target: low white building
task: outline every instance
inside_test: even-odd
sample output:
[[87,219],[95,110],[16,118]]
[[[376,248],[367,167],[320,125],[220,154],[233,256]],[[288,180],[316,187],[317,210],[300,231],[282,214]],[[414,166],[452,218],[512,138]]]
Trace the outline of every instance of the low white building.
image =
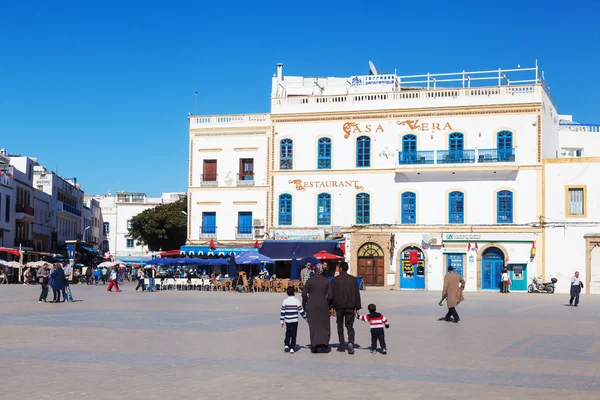
[[128,231],[131,219],[143,211],[155,207],[160,204],[170,203],[178,200],[186,194],[184,193],[164,193],[160,198],[150,198],[144,193],[133,193],[122,191],[113,196],[110,192],[106,195],[97,195],[90,197],[90,201],[97,201],[99,205],[102,225],[100,241],[100,247],[102,252],[107,253],[114,259],[118,259],[122,261],[138,262],[152,258],[147,247],[138,245],[135,241],[128,236]]

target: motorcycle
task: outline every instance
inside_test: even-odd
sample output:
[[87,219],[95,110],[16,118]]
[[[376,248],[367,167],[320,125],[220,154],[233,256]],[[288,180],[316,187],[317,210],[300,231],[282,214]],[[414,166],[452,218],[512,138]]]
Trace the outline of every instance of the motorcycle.
[[532,280],[532,284],[528,285],[528,293],[535,293],[533,292],[542,293],[547,293],[552,294],[555,290],[555,285],[557,282],[557,278],[551,278],[550,282],[543,283],[540,276],[538,279],[534,277]]

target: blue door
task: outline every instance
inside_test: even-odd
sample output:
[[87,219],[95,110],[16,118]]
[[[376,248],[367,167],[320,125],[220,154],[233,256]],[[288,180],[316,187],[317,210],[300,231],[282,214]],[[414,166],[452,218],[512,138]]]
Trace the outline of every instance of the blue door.
[[504,267],[504,255],[498,248],[489,248],[484,253],[482,257],[481,276],[482,277],[481,286],[481,290],[500,290],[501,274]]
[[464,277],[463,271],[464,259],[464,254],[446,254],[446,259],[447,263],[446,267],[452,266],[454,268],[454,272],[458,274],[462,277]]
[[419,248],[413,247],[405,248],[401,253],[401,257],[400,261],[401,265],[401,270],[400,289],[425,289],[425,261],[423,252]]

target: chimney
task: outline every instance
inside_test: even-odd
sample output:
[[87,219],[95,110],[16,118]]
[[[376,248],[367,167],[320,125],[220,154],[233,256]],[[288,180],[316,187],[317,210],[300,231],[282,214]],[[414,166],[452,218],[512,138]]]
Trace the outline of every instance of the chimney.
[[277,66],[277,79],[278,81],[282,81],[283,77],[283,65],[282,63],[278,63]]

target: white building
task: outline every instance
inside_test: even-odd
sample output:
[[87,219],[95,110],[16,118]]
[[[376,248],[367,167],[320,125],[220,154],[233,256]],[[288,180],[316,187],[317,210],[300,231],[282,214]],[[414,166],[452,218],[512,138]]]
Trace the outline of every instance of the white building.
[[[573,156],[594,155],[598,150],[583,144],[597,131],[590,125],[580,138],[564,131],[577,125],[564,116],[562,124],[539,68],[467,72],[417,76],[373,75],[344,78],[285,77],[280,64],[273,79],[270,115],[190,116],[189,242],[202,244],[209,238],[230,245],[244,245],[255,239],[288,239],[292,238],[331,239],[344,237],[346,256],[353,274],[363,276],[366,285],[407,289],[441,289],[444,274],[450,264],[466,278],[467,290],[497,290],[501,269],[509,267],[514,290],[525,290],[532,276],[559,277],[561,283],[574,271],[552,264],[559,259],[548,255],[557,247],[545,232],[551,202],[548,182],[555,177],[547,172],[555,165],[562,169],[558,159],[581,147],[582,153],[573,152]],[[252,148],[257,176],[260,166],[266,164],[266,182],[248,190],[236,181],[217,179],[217,189],[207,188],[206,162],[218,164],[218,174],[235,172]],[[253,237],[235,237],[241,208],[253,205]],[[577,176],[585,180],[587,176],[564,171],[564,182],[557,178],[558,186]],[[584,237],[577,232],[573,238],[584,245]],[[256,226],[258,214],[266,226]],[[235,137],[234,145],[226,142]]]
[[14,170],[12,166],[10,166],[10,159],[6,156],[6,152],[3,148],[0,154],[0,247],[13,248],[14,244],[14,230],[12,226],[14,223],[13,219],[14,219],[13,213],[15,197],[14,194],[14,179],[12,178]]
[[114,258],[123,261],[130,261],[132,262],[150,259],[149,251],[147,247],[138,245],[135,241],[128,236],[128,231],[131,219],[143,211],[155,207],[160,204],[170,203],[178,200],[186,194],[184,193],[165,193],[159,198],[150,198],[144,193],[131,193],[123,191],[113,195],[110,192],[106,195],[96,195],[89,199],[97,201],[99,205],[102,225],[100,240],[101,252],[108,253]]

